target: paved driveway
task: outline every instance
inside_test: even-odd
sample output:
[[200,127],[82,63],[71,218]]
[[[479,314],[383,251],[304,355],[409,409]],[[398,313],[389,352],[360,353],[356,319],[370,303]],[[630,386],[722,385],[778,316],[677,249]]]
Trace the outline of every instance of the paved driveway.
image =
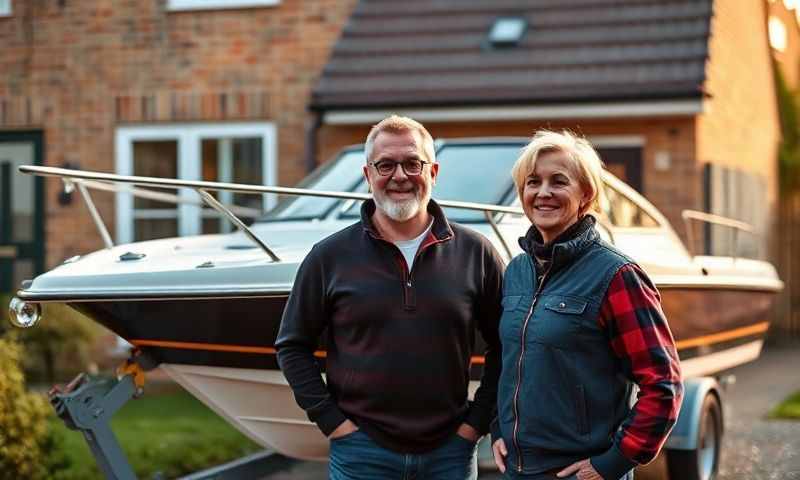
[[767,412],[791,393],[800,390],[800,342],[786,345],[771,345],[765,348],[760,358],[755,362],[737,368],[732,371],[736,376],[738,382],[730,388],[725,400],[726,429],[719,480],[784,480],[800,480],[800,421],[768,420],[764,418]]
[[[725,396],[725,411],[726,427],[719,480],[800,480],[800,421],[784,421],[768,420],[764,418],[768,411],[792,392],[800,390],[800,341],[789,344],[766,346],[758,361],[736,368],[729,373],[736,375],[736,384],[731,386]],[[327,465],[319,463],[287,461],[282,469],[263,480],[318,479],[327,479]],[[502,478],[497,472],[482,472],[479,478],[483,480],[495,480]],[[658,461],[651,470],[650,474],[657,474],[663,467],[663,462]]]

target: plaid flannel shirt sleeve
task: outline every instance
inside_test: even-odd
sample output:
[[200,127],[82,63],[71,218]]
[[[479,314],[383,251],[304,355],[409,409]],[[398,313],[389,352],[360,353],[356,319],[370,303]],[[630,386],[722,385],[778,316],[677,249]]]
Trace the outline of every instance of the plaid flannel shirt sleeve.
[[677,419],[683,394],[680,366],[675,343],[660,305],[660,294],[645,273],[637,265],[629,264],[622,267],[613,278],[601,309],[600,322],[608,334],[612,350],[618,359],[624,375],[639,386],[639,392],[635,404],[615,435],[613,448],[628,460],[637,464],[644,464],[653,460],[663,445]]

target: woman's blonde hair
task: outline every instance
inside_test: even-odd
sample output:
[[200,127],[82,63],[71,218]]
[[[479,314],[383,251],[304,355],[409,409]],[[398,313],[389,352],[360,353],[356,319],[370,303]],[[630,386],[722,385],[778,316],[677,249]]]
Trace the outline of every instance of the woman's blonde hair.
[[568,131],[557,132],[546,130],[539,130],[534,134],[530,143],[525,147],[512,168],[511,174],[521,201],[526,180],[534,171],[537,160],[542,154],[556,152],[564,153],[571,173],[575,175],[583,191],[589,194],[589,200],[581,209],[579,215],[583,215],[591,211],[597,213],[601,213],[602,189],[601,173],[604,166],[597,153],[587,140]]

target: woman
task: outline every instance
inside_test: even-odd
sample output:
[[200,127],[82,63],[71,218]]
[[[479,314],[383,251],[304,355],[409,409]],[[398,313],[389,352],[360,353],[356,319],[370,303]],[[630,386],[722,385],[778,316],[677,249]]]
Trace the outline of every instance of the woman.
[[[591,211],[600,212],[602,162],[588,142],[567,132],[538,131],[512,168],[512,175],[525,213],[533,225],[519,243],[525,251],[510,262],[504,278],[503,311],[500,326],[503,356],[502,371],[498,392],[498,416],[492,427],[495,462],[508,478],[540,479],[551,478],[606,479],[632,478],[633,467],[653,460],[674,424],[678,414],[682,392],[679,364],[673,339],[661,309],[659,295],[649,278],[634,262],[599,237]],[[629,408],[633,384],[639,385],[638,401]]]

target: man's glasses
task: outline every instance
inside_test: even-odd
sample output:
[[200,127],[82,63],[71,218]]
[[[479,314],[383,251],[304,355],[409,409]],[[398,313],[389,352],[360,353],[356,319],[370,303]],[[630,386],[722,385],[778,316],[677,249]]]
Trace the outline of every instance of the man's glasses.
[[387,176],[391,175],[396,171],[397,165],[400,165],[406,175],[411,176],[415,176],[420,175],[425,165],[431,163],[430,161],[418,160],[408,160],[401,162],[396,162],[389,160],[382,160],[375,162],[368,163],[373,166],[381,176]]

